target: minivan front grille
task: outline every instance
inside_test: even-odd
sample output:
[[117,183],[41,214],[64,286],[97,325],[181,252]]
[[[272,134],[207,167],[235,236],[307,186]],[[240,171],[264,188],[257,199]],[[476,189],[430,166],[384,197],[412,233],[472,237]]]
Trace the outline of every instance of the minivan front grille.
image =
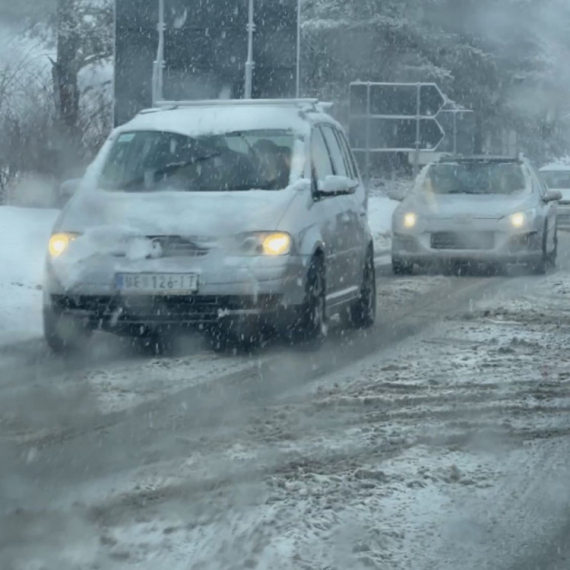
[[447,232],[436,232],[431,235],[431,248],[441,250],[490,250],[494,248],[495,242],[495,237],[493,232],[473,232],[469,233]]
[[163,257],[202,257],[208,254],[211,248],[198,243],[190,238],[186,238],[181,236],[148,236],[150,240],[160,245]]

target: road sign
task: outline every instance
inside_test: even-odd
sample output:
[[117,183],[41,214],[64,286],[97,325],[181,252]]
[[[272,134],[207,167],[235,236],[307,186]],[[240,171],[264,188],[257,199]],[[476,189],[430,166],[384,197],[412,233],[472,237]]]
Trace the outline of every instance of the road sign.
[[[164,0],[165,15],[164,44],[164,99],[175,100],[241,98],[244,93],[244,77],[248,51],[248,0]],[[121,124],[131,119],[138,111],[152,105],[153,62],[157,60],[159,8],[159,0],[115,0],[115,78],[114,82],[115,124]],[[253,98],[287,98],[296,96],[298,29],[298,0],[255,0],[255,33],[253,38],[254,66]]]
[[[421,117],[432,117],[437,115],[446,103],[446,99],[436,84],[429,83],[423,84],[395,83],[368,83],[356,82],[351,84],[350,103],[351,116],[368,115],[383,117],[416,117],[418,113]],[[419,114],[418,112],[418,88],[419,89]],[[368,93],[370,97],[370,103],[368,108]]]
[[454,107],[446,108],[439,113],[438,117],[438,121],[447,135],[438,147],[438,151],[448,153],[468,155],[475,153],[476,116],[472,110],[465,109]]
[[357,153],[365,153],[365,173],[368,179],[370,175],[370,154],[380,152],[415,152],[414,169],[416,173],[419,168],[419,155],[422,150],[435,151],[446,135],[436,117],[448,101],[435,83],[389,83],[355,82],[350,84],[350,136],[353,147]]
[[[408,152],[416,150],[417,122],[415,118],[401,118],[395,119],[379,118],[362,119],[351,119],[349,130],[351,145],[355,152],[366,152],[367,148],[371,152]],[[445,133],[437,121],[433,118],[420,118],[420,151],[435,151],[445,136]]]

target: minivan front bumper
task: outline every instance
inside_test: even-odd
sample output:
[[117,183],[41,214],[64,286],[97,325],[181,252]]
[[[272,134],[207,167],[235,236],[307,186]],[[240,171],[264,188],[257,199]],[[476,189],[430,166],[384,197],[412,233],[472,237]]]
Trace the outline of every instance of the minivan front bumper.
[[[220,265],[220,258],[214,262],[203,259],[152,260],[132,264],[128,268],[112,259],[98,259],[82,269],[80,277],[69,283],[69,273],[48,261],[44,291],[44,305],[57,314],[74,316],[81,319],[89,328],[119,332],[141,327],[214,325],[227,320],[252,320],[277,321],[303,303],[305,296],[308,260],[301,256],[288,255],[279,257],[226,257]],[[195,273],[199,275],[198,291],[186,295],[126,294],[116,289],[115,273],[128,271],[134,273],[151,271],[156,273],[181,272]]]

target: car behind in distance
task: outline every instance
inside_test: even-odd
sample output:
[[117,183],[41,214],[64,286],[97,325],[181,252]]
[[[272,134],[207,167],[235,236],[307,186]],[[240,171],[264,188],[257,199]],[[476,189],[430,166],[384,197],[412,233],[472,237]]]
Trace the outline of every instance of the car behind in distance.
[[415,264],[430,264],[439,262],[482,263],[501,265],[512,263],[525,263],[536,273],[543,273],[549,263],[555,263],[557,251],[557,224],[556,201],[561,197],[559,192],[549,190],[526,158],[483,157],[446,157],[426,167],[418,177],[413,189],[395,211],[393,217],[393,240],[392,263],[395,274],[411,273]]
[[545,183],[550,189],[561,193],[561,199],[558,203],[558,227],[562,229],[570,229],[570,162],[564,163],[553,163],[545,166],[540,169],[540,174]]
[[50,240],[44,291],[44,326],[47,343],[57,352],[77,347],[95,329],[138,338],[158,338],[163,332],[192,326],[208,331],[220,347],[228,342],[245,344],[258,340],[260,331],[267,327],[307,341],[321,337],[325,321],[335,314],[347,312],[356,326],[367,327],[374,322],[376,305],[373,243],[367,217],[367,195],[342,127],[315,101],[253,101],[189,102],[146,111],[112,133],[57,222]]

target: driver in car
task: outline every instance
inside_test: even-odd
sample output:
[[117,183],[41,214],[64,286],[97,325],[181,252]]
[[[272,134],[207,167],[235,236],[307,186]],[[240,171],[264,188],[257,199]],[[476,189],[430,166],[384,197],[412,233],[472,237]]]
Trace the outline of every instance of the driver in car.
[[259,162],[261,177],[265,187],[273,189],[283,189],[287,187],[289,183],[290,171],[290,153],[283,152],[283,148],[278,146],[272,141],[264,139],[255,143],[253,147]]

